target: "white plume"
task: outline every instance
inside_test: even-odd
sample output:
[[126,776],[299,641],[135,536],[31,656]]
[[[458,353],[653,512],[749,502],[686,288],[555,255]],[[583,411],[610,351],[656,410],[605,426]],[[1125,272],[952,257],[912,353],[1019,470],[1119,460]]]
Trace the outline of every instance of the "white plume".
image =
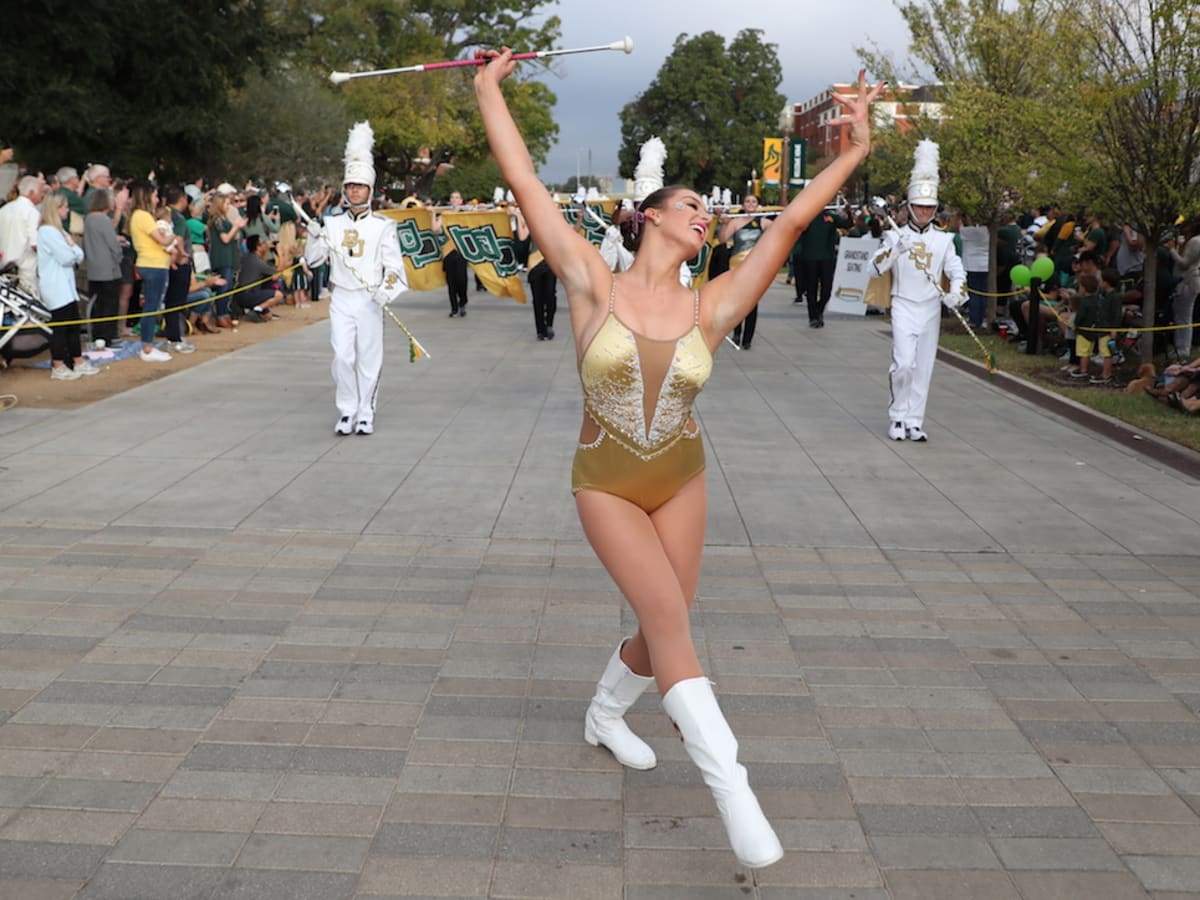
[[504,201],[505,197],[505,189],[500,186],[496,186],[493,191],[493,204],[497,205]]
[[914,153],[914,164],[910,179],[907,196],[908,203],[918,205],[937,205],[939,186],[939,149],[937,144],[925,138],[917,144]]
[[914,164],[910,178],[914,181],[930,181],[937,182],[939,178],[939,145],[930,139],[923,139],[917,143],[914,153]]
[[664,142],[654,135],[641,145],[638,164],[634,173],[634,191],[635,199],[640,201],[650,194],[664,186],[664,167],[667,151]]
[[362,121],[354,125],[350,130],[345,149],[344,162],[348,165],[355,163],[373,162],[373,155],[374,136],[373,131],[368,121]]
[[732,197],[729,187],[722,190],[721,197],[721,205],[727,208],[731,205]]

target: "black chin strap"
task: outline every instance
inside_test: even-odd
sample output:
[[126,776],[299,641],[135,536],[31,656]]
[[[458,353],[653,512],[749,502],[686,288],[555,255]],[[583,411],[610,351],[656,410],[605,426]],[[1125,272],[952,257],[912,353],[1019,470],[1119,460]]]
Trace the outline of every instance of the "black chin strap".
[[908,214],[907,226],[916,233],[922,234],[929,230],[933,225],[936,218],[936,209],[934,214],[924,226],[918,226],[915,222],[915,211],[911,203],[908,206]]

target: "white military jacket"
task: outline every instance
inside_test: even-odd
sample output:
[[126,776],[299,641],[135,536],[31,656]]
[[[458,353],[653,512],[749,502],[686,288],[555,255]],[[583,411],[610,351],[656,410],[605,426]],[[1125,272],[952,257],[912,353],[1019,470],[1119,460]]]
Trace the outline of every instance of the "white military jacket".
[[[964,287],[966,273],[961,260],[955,249],[952,234],[930,227],[921,232],[906,225],[883,233],[881,245],[873,260],[875,271],[880,275],[892,270],[892,296],[913,302],[942,301],[948,306],[958,306],[965,300]],[[943,296],[940,287],[943,273],[949,281],[949,292]]]
[[373,211],[366,211],[357,215],[350,212],[323,217],[320,234],[309,236],[304,256],[310,265],[320,265],[328,258],[330,262],[330,280],[333,287],[351,291],[365,290],[378,302],[389,302],[409,289],[395,221]]

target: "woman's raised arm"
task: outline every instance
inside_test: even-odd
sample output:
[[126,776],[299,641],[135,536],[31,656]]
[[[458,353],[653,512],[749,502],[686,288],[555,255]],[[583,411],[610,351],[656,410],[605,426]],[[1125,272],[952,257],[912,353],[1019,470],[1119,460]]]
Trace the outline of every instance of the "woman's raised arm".
[[524,140],[512,117],[500,87],[502,81],[513,72],[515,65],[509,47],[501,51],[482,51],[478,55],[491,61],[478,67],[474,83],[480,111],[493,155],[523,214],[538,248],[564,286],[569,296],[581,296],[592,278],[605,271],[603,262],[593,246],[568,223],[538,177]]
[[758,301],[777,275],[800,234],[836,195],[838,191],[870,150],[869,112],[871,104],[886,86],[882,81],[868,91],[864,70],[859,71],[857,94],[853,95],[834,94],[835,99],[844,106],[844,114],[830,124],[849,126],[849,145],[793,199],[759,240],[741,264],[708,284],[701,291],[707,302],[712,303],[714,325],[724,334],[734,327]]

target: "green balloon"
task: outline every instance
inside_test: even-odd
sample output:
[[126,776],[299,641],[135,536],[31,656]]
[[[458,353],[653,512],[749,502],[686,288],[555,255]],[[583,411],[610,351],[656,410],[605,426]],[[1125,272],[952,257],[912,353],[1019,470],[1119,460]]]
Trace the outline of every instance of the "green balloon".
[[1021,264],[1019,264],[1012,267],[1010,271],[1010,276],[1012,283],[1024,287],[1029,286],[1032,274],[1030,268]]
[[1034,261],[1030,269],[1032,276],[1044,282],[1050,279],[1054,275],[1055,267],[1052,259],[1048,257],[1040,257]]

